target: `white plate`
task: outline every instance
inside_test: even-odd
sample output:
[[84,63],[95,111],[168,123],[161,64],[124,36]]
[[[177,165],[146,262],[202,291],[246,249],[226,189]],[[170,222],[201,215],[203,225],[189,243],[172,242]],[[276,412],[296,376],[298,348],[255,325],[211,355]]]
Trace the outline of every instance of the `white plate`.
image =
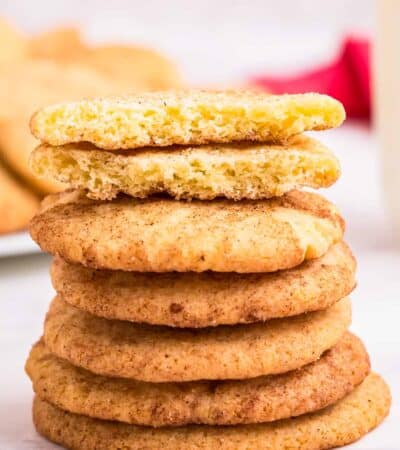
[[8,234],[0,237],[0,258],[40,252],[40,249],[37,245],[31,238],[28,232],[17,232],[19,233]]

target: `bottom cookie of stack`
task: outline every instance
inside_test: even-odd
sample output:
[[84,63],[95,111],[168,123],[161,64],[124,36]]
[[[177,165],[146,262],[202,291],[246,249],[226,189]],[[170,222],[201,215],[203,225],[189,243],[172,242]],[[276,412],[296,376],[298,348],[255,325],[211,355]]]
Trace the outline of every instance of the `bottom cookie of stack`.
[[325,449],[347,444],[356,440],[378,425],[388,413],[390,404],[390,395],[388,387],[379,375],[372,373],[352,392],[334,405],[317,412],[275,422],[252,425],[226,426],[193,425],[189,426],[154,428],[101,420],[66,412],[36,397],[33,406],[33,418],[36,428],[42,435],[59,444],[71,449],[87,450],[92,449],[166,449],[229,449],[233,450],[246,449],[259,449],[274,450],[300,448],[304,450]]

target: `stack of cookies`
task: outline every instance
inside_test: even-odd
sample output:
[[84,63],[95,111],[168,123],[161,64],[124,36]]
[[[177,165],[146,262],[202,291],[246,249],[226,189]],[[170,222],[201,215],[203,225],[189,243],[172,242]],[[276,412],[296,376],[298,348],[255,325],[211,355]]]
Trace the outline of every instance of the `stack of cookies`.
[[30,159],[36,173],[71,186],[71,190],[47,197],[30,225],[31,236],[43,249],[55,256],[50,273],[57,294],[45,319],[44,336],[33,348],[26,365],[36,395],[33,408],[34,423],[40,434],[71,449],[326,449],[355,441],[381,422],[390,409],[390,393],[384,381],[370,370],[368,355],[361,341],[348,331],[352,314],[348,297],[355,285],[355,260],[343,240],[344,222],[335,206],[319,195],[300,189],[326,187],[335,182],[340,173],[338,162],[326,147],[301,132],[336,127],[344,120],[344,110],[338,101],[316,94],[272,96],[250,93],[185,91],[153,93],[122,98],[94,99],[45,107],[31,119],[31,131],[42,142]]

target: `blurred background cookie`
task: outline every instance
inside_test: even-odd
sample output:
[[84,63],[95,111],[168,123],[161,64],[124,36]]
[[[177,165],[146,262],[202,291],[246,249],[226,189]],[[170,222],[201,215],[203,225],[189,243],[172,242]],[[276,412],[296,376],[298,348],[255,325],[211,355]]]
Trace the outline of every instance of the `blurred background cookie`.
[[13,26],[5,19],[0,17],[0,65],[6,64],[12,61],[17,60],[26,56],[27,52],[27,48],[25,39],[22,33],[18,29]]
[[25,180],[31,188],[41,194],[60,191],[64,186],[60,183],[40,179],[30,170],[28,162],[30,153],[37,143],[36,139],[29,132],[29,119],[33,111],[44,105],[61,101],[70,98],[78,99],[85,96],[102,95],[119,91],[118,85],[89,67],[75,63],[69,63],[47,60],[37,60],[29,59],[16,62],[0,70],[0,155],[14,172]]
[[182,86],[181,78],[176,66],[168,59],[161,54],[153,50],[149,49],[131,46],[113,45],[105,45],[96,47],[90,48],[87,55],[87,61],[89,65],[119,82],[125,89],[132,90],[132,84],[137,86],[141,90],[161,90]]
[[[0,157],[6,164],[1,167],[0,186],[0,211],[7,210],[13,201],[13,191],[23,192],[30,201],[25,213],[31,212],[21,221],[10,220],[4,215],[3,232],[18,230],[24,227],[37,208],[36,196],[59,191],[64,189],[64,184],[54,181],[40,179],[30,170],[28,162],[30,153],[37,143],[36,139],[31,136],[29,129],[29,118],[40,107],[61,101],[74,100],[90,97],[169,88],[181,86],[181,78],[174,63],[156,51],[132,45],[118,45],[114,43],[106,43],[100,46],[88,45],[83,36],[83,30],[72,26],[57,27],[31,36],[25,34],[4,19],[0,18]],[[16,176],[26,185],[19,185]],[[12,184],[16,189],[10,189],[10,179]]]
[[30,190],[16,179],[15,180],[0,161],[0,235],[10,232],[26,228],[31,218],[38,208],[39,200]]
[[83,55],[86,50],[86,46],[83,40],[82,34],[80,30],[74,27],[61,27],[48,30],[36,35],[29,39],[28,44],[28,51],[30,56],[36,58],[42,58],[60,60],[76,59],[79,55]]

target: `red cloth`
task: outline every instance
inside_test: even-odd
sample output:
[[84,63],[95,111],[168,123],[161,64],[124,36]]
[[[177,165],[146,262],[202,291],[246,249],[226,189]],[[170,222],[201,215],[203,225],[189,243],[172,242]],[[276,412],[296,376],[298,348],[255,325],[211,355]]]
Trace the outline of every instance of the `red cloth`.
[[359,38],[349,37],[343,43],[338,56],[333,62],[322,67],[311,70],[295,76],[281,77],[259,76],[251,80],[254,84],[276,94],[287,93],[293,93],[316,92],[330,95],[343,103],[348,117],[371,119],[371,86],[370,53],[370,44],[368,40]]

